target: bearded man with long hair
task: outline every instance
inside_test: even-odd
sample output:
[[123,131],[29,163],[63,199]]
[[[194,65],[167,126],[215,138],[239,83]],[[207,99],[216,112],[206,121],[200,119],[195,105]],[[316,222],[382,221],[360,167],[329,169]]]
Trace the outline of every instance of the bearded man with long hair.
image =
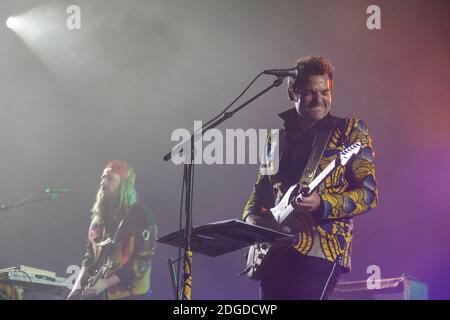
[[150,295],[150,279],[152,260],[155,253],[157,230],[153,215],[144,207],[138,203],[138,197],[135,188],[135,172],[129,165],[122,161],[114,160],[107,165],[102,174],[99,189],[93,206],[86,250],[81,269],[76,282],[67,299],[104,299],[108,300],[127,299],[148,299]]

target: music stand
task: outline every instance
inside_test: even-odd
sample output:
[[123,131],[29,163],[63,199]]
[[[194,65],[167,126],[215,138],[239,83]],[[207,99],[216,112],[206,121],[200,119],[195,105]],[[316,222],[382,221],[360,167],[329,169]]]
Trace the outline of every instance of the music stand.
[[[232,219],[215,222],[193,227],[191,242],[192,251],[206,255],[211,257],[215,257],[247,247],[255,244],[267,242],[273,242],[281,240],[291,240],[295,237],[289,234],[250,224],[237,219]],[[158,239],[157,242],[163,243],[174,246],[184,248],[184,228]]]
[[[271,242],[294,239],[294,236],[266,228],[250,224],[237,219],[226,220],[210,223],[203,225],[192,227],[191,240],[191,252],[197,252],[211,257],[215,257],[241,249],[258,243]],[[184,229],[183,229],[160,238],[156,241],[158,242],[178,247],[183,248],[185,244],[185,236]],[[168,258],[168,264],[174,291],[175,299],[179,300],[179,294],[176,289],[177,287],[174,266],[175,261]],[[185,272],[190,273],[190,262],[185,267]],[[192,282],[192,278],[189,277],[188,287],[190,292]]]

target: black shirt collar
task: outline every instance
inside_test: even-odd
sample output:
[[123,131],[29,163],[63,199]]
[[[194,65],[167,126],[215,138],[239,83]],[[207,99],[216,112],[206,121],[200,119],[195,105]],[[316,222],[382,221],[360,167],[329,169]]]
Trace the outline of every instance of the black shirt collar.
[[[295,108],[292,108],[288,110],[279,114],[278,116],[282,118],[284,121],[284,126],[287,131],[295,131],[299,130],[298,125],[298,123],[300,116],[297,112]],[[314,128],[330,128],[335,126],[335,120],[334,122],[335,117],[328,113],[325,117],[317,122],[314,126]]]

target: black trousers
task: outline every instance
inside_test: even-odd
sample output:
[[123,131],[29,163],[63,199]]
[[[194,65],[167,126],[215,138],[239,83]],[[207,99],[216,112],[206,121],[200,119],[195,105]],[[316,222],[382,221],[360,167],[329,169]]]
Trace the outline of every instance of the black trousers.
[[343,271],[342,267],[338,265],[321,258],[306,256],[301,254],[291,246],[290,248],[277,249],[264,266],[264,273],[261,281],[260,292],[262,300],[319,300],[324,292],[322,300],[329,299],[337,283],[339,277]]

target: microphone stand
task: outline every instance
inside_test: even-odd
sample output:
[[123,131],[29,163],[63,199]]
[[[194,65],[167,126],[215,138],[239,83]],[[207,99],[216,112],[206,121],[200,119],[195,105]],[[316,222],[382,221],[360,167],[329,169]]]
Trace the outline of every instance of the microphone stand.
[[[185,222],[183,272],[183,287],[181,296],[181,300],[191,300],[192,272],[191,268],[193,252],[191,246],[192,220],[193,187],[194,169],[194,140],[195,132],[191,135],[190,142],[190,162],[185,161],[183,168],[183,177],[185,201]],[[260,92],[253,97],[234,109],[228,112],[224,112],[221,117],[200,131],[199,137],[202,137],[206,131],[217,126],[226,120],[230,118],[236,113],[249,104],[270,90],[281,85],[284,79],[285,78],[278,77],[271,85]],[[173,149],[162,158],[167,161],[173,157]]]
[[19,207],[25,205],[46,200],[52,200],[56,199],[59,195],[59,193],[49,193],[49,194],[39,198],[26,201],[26,199],[27,199],[33,195],[35,194],[33,193],[32,193],[23,198],[22,200],[14,204],[10,205],[4,204],[0,204],[0,212],[9,210],[13,208]]

